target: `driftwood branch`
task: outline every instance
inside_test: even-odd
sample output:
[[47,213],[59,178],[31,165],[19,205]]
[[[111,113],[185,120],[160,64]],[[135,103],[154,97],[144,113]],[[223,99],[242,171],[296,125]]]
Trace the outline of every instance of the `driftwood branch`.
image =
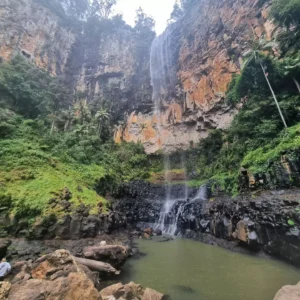
[[120,271],[117,270],[113,267],[110,264],[97,261],[83,258],[74,257],[74,258],[76,262],[89,268],[96,271],[109,273],[120,274]]

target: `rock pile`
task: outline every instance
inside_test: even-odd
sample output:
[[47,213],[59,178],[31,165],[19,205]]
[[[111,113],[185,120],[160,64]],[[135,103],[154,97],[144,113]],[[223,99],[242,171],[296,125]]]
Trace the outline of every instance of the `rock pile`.
[[[149,289],[144,289],[139,285],[132,283],[125,285],[119,283],[106,288],[100,292],[94,287],[98,280],[98,273],[92,271],[85,265],[86,261],[91,261],[82,258],[78,259],[65,250],[57,250],[54,252],[44,256],[35,261],[21,262],[13,264],[12,272],[5,282],[0,282],[0,300],[37,300],[41,299],[52,300],[111,300],[115,299],[132,300],[161,300],[165,297],[156,291]],[[98,262],[103,267],[108,267],[108,263]],[[108,270],[101,269],[107,273]]]

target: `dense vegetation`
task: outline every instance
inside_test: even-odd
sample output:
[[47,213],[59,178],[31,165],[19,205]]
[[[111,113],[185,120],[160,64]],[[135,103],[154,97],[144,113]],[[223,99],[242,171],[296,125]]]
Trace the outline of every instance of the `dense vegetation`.
[[[229,87],[226,98],[229,105],[235,106],[239,111],[229,129],[225,131],[213,130],[207,139],[202,141],[188,153],[188,170],[191,177],[197,179],[196,184],[200,181],[211,179],[224,189],[230,192],[237,193],[239,189],[238,184],[239,170],[241,166],[251,170],[253,174],[257,173],[266,172],[279,161],[282,154],[288,153],[290,161],[298,159],[295,155],[300,148],[299,133],[300,111],[300,90],[298,81],[300,77],[300,48],[296,45],[300,44],[299,34],[300,30],[299,23],[300,0],[274,0],[270,15],[278,25],[282,26],[274,40],[270,42],[255,38],[249,42],[249,51],[245,53],[244,64],[241,74],[234,77]],[[284,129],[286,122],[288,129]]]
[[50,76],[45,72],[24,61],[21,57],[16,57],[9,63],[3,62],[0,66],[0,92],[1,96],[0,123],[0,198],[1,206],[11,206],[11,217],[22,218],[32,218],[39,215],[46,216],[52,214],[61,215],[65,212],[52,210],[47,201],[66,186],[73,194],[72,201],[75,208],[82,203],[89,206],[91,211],[95,210],[100,201],[105,202],[103,196],[117,191],[119,183],[137,178],[147,178],[149,165],[147,158],[142,146],[138,144],[124,144],[120,146],[113,143],[110,139],[112,133],[111,114],[103,108],[91,107],[77,95],[71,96],[64,88],[57,79]]
[[[106,203],[104,197],[117,193],[121,183],[137,179],[148,179],[151,170],[159,171],[162,167],[160,154],[151,158],[147,157],[141,144],[127,144],[117,145],[111,140],[115,124],[119,121],[124,108],[119,102],[118,87],[104,98],[87,101],[85,93],[74,93],[66,88],[66,84],[59,78],[54,78],[42,70],[37,68],[16,55],[10,62],[0,62],[0,206],[9,208],[11,218],[25,219],[31,224],[35,222],[37,217],[47,218],[52,215],[59,217],[67,213],[51,206],[49,200],[66,186],[72,193],[73,209],[83,204],[88,206],[91,212],[96,212],[99,202]],[[262,39],[249,41],[249,52],[245,54],[245,63],[240,75],[233,77],[226,97],[229,104],[239,110],[230,128],[226,131],[212,130],[208,137],[185,154],[188,172],[191,179],[195,179],[198,186],[201,181],[212,180],[219,186],[229,192],[238,193],[238,176],[241,165],[254,172],[266,172],[271,163],[278,161],[283,152],[296,156],[300,148],[299,129],[300,119],[300,87],[298,82],[300,75],[300,54],[299,50],[300,36],[299,14],[300,0],[275,0],[272,6],[270,15],[281,28],[274,41],[267,42]],[[102,30],[125,24],[120,15],[108,20],[114,1],[107,3],[107,10],[100,10],[101,1],[93,1],[94,9],[85,23],[86,29],[94,28],[95,32],[86,30],[96,35]],[[138,9],[134,31],[141,41],[141,56],[144,52],[144,45],[153,39],[154,21]],[[175,21],[182,17],[194,0],[177,2],[171,20]],[[59,1],[50,2],[41,0],[37,0],[65,18],[65,11]],[[76,16],[78,22],[85,17],[75,1],[70,1],[70,17]],[[175,165],[181,167],[182,160],[174,155]]]

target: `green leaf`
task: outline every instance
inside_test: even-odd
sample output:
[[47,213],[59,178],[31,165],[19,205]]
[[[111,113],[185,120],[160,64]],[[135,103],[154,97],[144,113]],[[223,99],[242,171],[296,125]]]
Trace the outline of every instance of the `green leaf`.
[[293,226],[295,225],[294,221],[290,219],[287,221],[288,225]]

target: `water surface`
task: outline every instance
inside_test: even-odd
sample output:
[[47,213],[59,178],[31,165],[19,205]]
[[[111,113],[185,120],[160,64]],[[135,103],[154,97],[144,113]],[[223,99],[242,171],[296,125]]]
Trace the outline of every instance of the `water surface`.
[[300,270],[293,267],[280,261],[252,256],[236,253],[220,248],[189,240],[178,239],[167,242],[162,242],[142,240],[137,241],[138,250],[146,254],[137,259],[130,259],[126,264],[122,273],[123,281],[126,282],[133,281],[141,284],[146,287],[150,287],[171,296],[172,300],[272,300],[277,292],[283,285],[290,284],[295,284],[300,281]]

